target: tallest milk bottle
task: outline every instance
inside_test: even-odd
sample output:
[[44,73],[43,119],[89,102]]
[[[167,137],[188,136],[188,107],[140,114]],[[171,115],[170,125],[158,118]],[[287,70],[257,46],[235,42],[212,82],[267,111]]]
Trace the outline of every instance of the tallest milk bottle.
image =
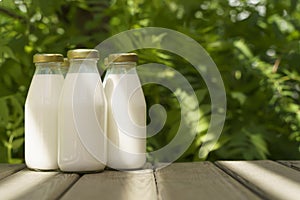
[[98,50],[93,49],[78,49],[68,51],[68,58],[70,62],[70,67],[65,79],[64,85],[62,90],[59,109],[59,117],[58,121],[59,125],[59,136],[58,163],[59,167],[62,171],[77,172],[100,171],[104,169],[106,162],[106,115],[107,111],[105,98],[102,84],[97,67],[97,62],[99,58]]

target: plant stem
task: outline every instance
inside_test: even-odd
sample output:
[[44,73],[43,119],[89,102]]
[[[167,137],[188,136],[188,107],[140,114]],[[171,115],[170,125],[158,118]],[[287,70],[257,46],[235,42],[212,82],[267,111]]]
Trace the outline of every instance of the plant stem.
[[12,18],[18,19],[21,20],[25,20],[25,18],[21,16],[16,14],[16,13],[6,9],[0,7],[0,13],[2,13]]

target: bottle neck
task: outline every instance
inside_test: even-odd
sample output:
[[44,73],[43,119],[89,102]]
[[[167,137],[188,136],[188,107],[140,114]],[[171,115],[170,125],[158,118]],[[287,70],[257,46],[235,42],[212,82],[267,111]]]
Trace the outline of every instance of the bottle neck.
[[107,74],[124,74],[128,73],[131,74],[135,74],[136,72],[136,63],[134,62],[115,62],[110,64],[108,70],[107,69]]
[[95,59],[71,59],[70,62],[70,68],[68,72],[69,73],[98,73],[97,64],[97,60]]
[[50,62],[46,63],[37,63],[35,64],[36,66],[35,74],[61,74],[60,67],[61,67],[61,63],[57,62]]

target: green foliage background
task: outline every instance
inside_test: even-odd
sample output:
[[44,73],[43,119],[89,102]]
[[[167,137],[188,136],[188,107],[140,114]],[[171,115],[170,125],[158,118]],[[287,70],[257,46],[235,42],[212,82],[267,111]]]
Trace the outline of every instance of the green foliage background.
[[[227,1],[213,0],[106,0],[102,1],[92,0],[1,0],[0,5],[0,162],[18,163],[23,161],[24,123],[23,107],[34,70],[31,57],[38,52],[54,52],[66,54],[67,50],[80,47],[93,48],[103,40],[122,31],[130,29],[151,26],[168,28],[182,32],[199,42],[208,52],[218,66],[225,84],[228,102],[226,123],[221,137],[213,150],[206,159],[210,160],[223,159],[300,159],[299,147],[300,141],[300,111],[299,107],[300,77],[299,73],[300,49],[300,4],[298,0],[231,0]],[[194,142],[178,161],[186,161],[199,160],[198,153],[208,126],[210,117],[210,101],[205,84],[190,64],[181,58],[168,52],[149,49],[138,52],[141,58],[140,63],[157,62],[173,67],[184,75],[190,82],[197,94],[201,111],[201,121],[195,121],[192,113],[185,113],[184,123],[189,126],[199,126],[196,133],[186,133],[196,135]],[[148,151],[158,149],[171,141],[177,130],[180,119],[180,109],[175,97],[165,88],[155,85],[148,85],[143,87],[149,107],[159,102],[166,108],[168,118],[162,131],[148,140]],[[190,95],[179,89],[177,93],[187,105],[193,105]],[[160,78],[168,78],[167,70]],[[158,122],[161,116],[157,113]]]

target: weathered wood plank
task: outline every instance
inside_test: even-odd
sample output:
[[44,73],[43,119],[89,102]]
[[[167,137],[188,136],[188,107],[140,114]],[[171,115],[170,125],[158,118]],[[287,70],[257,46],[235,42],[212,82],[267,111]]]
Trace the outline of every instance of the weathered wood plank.
[[137,200],[153,200],[157,199],[155,183],[154,175],[152,170],[148,169],[149,170],[129,171],[105,171],[101,173],[93,174],[87,174],[81,177],[73,186],[62,198],[64,200],[87,199],[116,200],[120,199]]
[[196,162],[194,163],[175,163],[171,165],[164,168],[158,169],[155,173],[157,183],[158,191],[158,195],[160,200],[205,199],[252,199],[250,200],[261,199],[231,177],[215,166],[209,162]]
[[261,196],[267,199],[271,199],[294,200],[292,199],[299,200],[300,196],[300,173],[297,171],[272,161],[221,161],[217,162],[217,166],[218,165],[252,190]]
[[290,161],[281,160],[279,161],[278,162],[287,166],[295,169],[300,170],[300,161],[294,161],[292,160]]
[[1,163],[0,166],[0,180],[18,171],[23,169],[24,167],[25,169],[25,165],[23,164],[5,164]]
[[44,182],[37,187],[35,187],[33,191],[30,193],[28,193],[21,198],[30,200],[35,199],[43,199],[47,199],[51,200],[52,199],[56,199],[65,193],[67,189],[68,189],[79,179],[79,175],[77,174],[64,174],[61,173],[57,174],[49,180],[45,182]]
[[64,193],[64,191],[78,179],[79,175],[75,174],[64,174],[56,172],[41,172],[31,171],[27,169],[18,172],[0,181],[0,189],[1,199],[23,199],[55,199]]

